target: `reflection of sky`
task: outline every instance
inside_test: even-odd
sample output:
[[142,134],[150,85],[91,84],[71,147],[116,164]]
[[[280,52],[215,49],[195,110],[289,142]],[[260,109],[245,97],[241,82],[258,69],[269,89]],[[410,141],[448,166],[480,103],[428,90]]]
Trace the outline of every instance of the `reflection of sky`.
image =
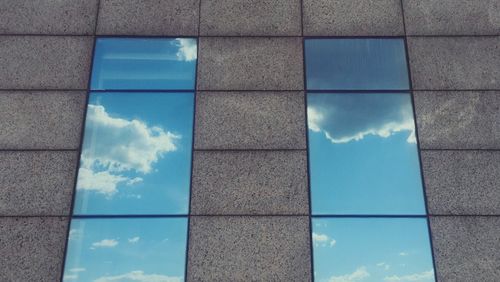
[[313,230],[313,245],[315,281],[322,282],[404,282],[414,281],[423,282],[434,281],[432,260],[426,220],[425,218],[316,218],[312,220]]
[[414,125],[410,95],[406,93],[380,94],[373,93],[365,94],[322,94],[308,93],[308,115],[312,210],[314,214],[425,214],[424,202],[417,149],[414,136]]
[[305,46],[307,81],[308,90],[318,89],[359,90],[387,90],[391,89],[398,90],[405,90],[409,89],[404,43],[402,39],[333,39],[329,40],[319,39],[305,40]]
[[97,282],[128,281],[144,282],[151,281],[183,281],[185,262],[187,218],[156,218],[150,219],[140,218],[128,219],[87,219],[83,220],[73,219],[71,223],[64,277],[64,282],[77,281],[93,281]]
[[186,214],[188,210],[194,93],[94,93],[90,95],[75,202],[74,214]]
[[96,43],[91,83],[91,89],[96,90],[125,89],[194,89],[196,58],[196,40],[186,38],[166,39],[117,38],[99,38]]

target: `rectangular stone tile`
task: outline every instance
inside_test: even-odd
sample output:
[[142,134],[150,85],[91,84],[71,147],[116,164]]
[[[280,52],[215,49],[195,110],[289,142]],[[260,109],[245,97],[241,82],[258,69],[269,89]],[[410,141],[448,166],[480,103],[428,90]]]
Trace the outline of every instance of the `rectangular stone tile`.
[[48,282],[59,281],[60,277],[63,259],[67,228],[67,218],[52,217],[48,218],[24,217],[0,217],[0,260],[0,281],[33,281]]
[[303,214],[309,213],[307,174],[307,151],[194,151],[191,201],[191,213],[200,215],[215,214]]
[[414,91],[414,97],[420,145],[421,148],[440,149],[500,149],[500,91],[432,91],[428,92],[420,91]]
[[56,91],[39,91],[35,92],[5,91],[0,91],[0,130],[0,149],[78,149],[79,145],[86,98],[86,93],[81,91],[62,92]]
[[93,33],[95,28],[95,19],[97,11],[97,0],[76,0],[54,1],[13,0],[4,0],[0,2],[0,34],[84,34],[89,35]]
[[413,84],[413,88],[425,90],[434,89],[456,89],[460,90],[489,89],[500,89],[500,51],[500,36],[495,37],[426,37],[422,38],[408,37],[408,43],[410,63]]
[[431,217],[431,225],[438,280],[443,282],[450,281],[473,282],[495,282],[500,281],[500,217]]
[[500,5],[498,0],[482,0],[478,1],[464,0],[403,0],[406,29],[408,35],[500,35]]
[[261,0],[257,1],[237,0],[202,0],[201,5],[200,34],[203,35],[292,35],[301,36],[301,2],[298,0]]
[[204,91],[197,93],[195,143],[195,149],[306,149],[304,92],[208,92]]
[[195,217],[191,218],[190,224],[187,281],[279,281],[311,281],[310,246],[309,221],[308,217],[277,217]]
[[304,35],[309,36],[335,36],[342,35],[346,36],[363,35],[403,35],[404,31],[402,13],[400,0],[379,0],[375,1],[371,0],[303,0],[303,7]]
[[426,188],[429,211],[432,214],[472,214],[485,215],[500,214],[500,178],[498,177],[500,170],[500,151],[425,151],[421,151],[423,169]]
[[303,90],[303,63],[302,42],[301,38],[270,38],[262,37],[240,38],[213,38],[200,37],[197,89],[202,90]]
[[93,41],[92,37],[35,36],[0,36],[0,89],[85,89],[88,81]]
[[199,0],[102,0],[100,6],[97,33],[102,34],[149,35],[197,35],[198,31],[199,9]]
[[0,156],[0,215],[68,215],[70,212],[75,174],[78,158],[78,151],[1,151]]

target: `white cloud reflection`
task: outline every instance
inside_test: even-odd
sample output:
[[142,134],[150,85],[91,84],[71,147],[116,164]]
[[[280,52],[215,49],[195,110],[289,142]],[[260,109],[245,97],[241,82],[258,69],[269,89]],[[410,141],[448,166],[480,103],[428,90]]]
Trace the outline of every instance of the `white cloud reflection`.
[[324,247],[328,246],[332,247],[336,244],[336,240],[332,238],[325,234],[314,233],[313,231],[312,236],[313,242],[316,247]]
[[389,282],[404,282],[425,281],[433,281],[434,277],[434,273],[432,269],[428,271],[424,271],[424,272],[406,275],[400,276],[395,275],[391,276],[384,277],[384,281]]
[[183,277],[178,277],[162,275],[158,274],[146,274],[140,270],[136,271],[132,271],[128,273],[123,274],[114,276],[104,276],[94,280],[94,282],[108,282],[123,281],[146,282],[181,282]]
[[365,269],[367,268],[363,266],[358,268],[352,273],[339,276],[333,276],[329,278],[328,282],[350,282],[361,281],[370,276],[369,272]]
[[191,61],[196,60],[197,56],[197,51],[196,40],[187,38],[176,38],[175,41],[177,45],[178,49],[179,48],[176,54],[178,60],[183,61]]

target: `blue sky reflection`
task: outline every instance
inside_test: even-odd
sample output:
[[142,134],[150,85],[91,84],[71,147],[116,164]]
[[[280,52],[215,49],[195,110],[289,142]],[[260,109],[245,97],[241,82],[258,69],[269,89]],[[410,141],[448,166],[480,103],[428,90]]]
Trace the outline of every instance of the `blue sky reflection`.
[[317,282],[401,282],[405,281],[422,282],[429,282],[434,281],[434,273],[426,220],[425,218],[314,218],[312,222],[313,226],[314,276]]
[[74,214],[187,214],[190,179],[192,133],[194,93],[94,93],[90,94],[75,200]]
[[310,39],[305,41],[307,84],[307,90],[409,90],[409,85],[404,44],[403,39],[372,39]]
[[197,52],[196,40],[191,38],[154,39],[128,38],[98,38],[96,44],[91,82],[91,90],[132,89],[182,89],[189,90],[194,89]]
[[132,281],[141,282],[154,281],[177,282],[184,281],[185,256],[187,231],[187,218],[146,218],[122,219],[73,219],[71,223],[63,282],[82,281],[106,282],[119,281]]
[[410,95],[408,93],[328,94],[308,93],[308,119],[312,207],[313,214],[425,214],[424,202]]

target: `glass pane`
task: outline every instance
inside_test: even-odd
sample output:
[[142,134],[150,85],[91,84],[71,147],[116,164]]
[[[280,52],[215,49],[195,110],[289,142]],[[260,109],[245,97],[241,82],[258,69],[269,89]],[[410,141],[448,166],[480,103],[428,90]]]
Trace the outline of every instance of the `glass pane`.
[[312,207],[313,214],[425,214],[423,193],[410,94],[406,93],[363,94],[359,93],[353,94],[322,94],[308,93],[308,119]]
[[399,90],[408,90],[409,86],[404,43],[402,39],[313,39],[305,41],[307,84],[309,90]]
[[425,218],[316,218],[312,220],[313,228],[313,235],[314,273],[315,281],[341,282],[347,281],[380,282],[412,281],[427,282],[435,281],[427,224]]
[[74,214],[187,214],[190,180],[194,93],[111,93],[90,93],[76,193]]
[[71,223],[63,281],[92,281],[99,282],[122,281],[184,281],[184,276],[187,229],[187,218],[155,218],[151,219],[137,218],[119,218],[117,219],[73,219]]
[[91,90],[132,89],[194,89],[197,52],[196,40],[187,38],[165,39],[113,38],[99,38],[96,43],[91,83]]

